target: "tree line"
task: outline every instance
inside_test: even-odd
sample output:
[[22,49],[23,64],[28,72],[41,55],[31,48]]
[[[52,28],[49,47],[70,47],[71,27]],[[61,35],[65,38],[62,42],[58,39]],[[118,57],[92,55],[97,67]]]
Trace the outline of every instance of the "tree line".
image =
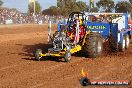
[[119,1],[116,3],[115,4],[114,0],[100,0],[96,2],[96,6],[95,7],[90,9],[88,5],[84,2],[83,1],[71,0],[57,0],[57,6],[52,6],[47,9],[42,11],[43,14],[54,15],[59,15],[68,16],[68,14],[70,14],[72,12],[77,11],[81,12],[82,11],[99,12],[110,12],[123,13],[127,12],[127,11],[132,14],[132,0],[126,1]]
[[[114,12],[118,13],[122,12],[124,13],[128,11],[128,12],[132,14],[132,0],[126,1],[119,1],[115,4],[114,0],[100,0],[96,2],[96,6],[95,7],[90,9],[89,6],[90,8],[90,6],[86,4],[86,2],[74,0],[57,0],[57,6],[52,6],[47,9],[43,10],[41,10],[41,7],[38,1],[36,1],[36,13],[41,13],[45,15],[53,15],[57,16],[58,15],[67,16],[72,12],[76,12],[80,11],[79,12],[83,11],[98,12]],[[28,13],[33,13],[33,3],[31,3],[28,5],[29,11],[28,9]],[[4,1],[0,0],[0,6],[2,6],[3,2]]]

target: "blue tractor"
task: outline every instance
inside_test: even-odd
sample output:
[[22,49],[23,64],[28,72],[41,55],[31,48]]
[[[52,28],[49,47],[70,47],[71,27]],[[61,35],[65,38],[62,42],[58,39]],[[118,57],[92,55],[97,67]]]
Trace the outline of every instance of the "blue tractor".
[[58,31],[56,31],[52,37],[50,33],[51,31],[51,26],[50,24],[49,31],[49,38],[53,46],[53,47],[48,49],[48,53],[44,54],[42,54],[42,50],[38,49],[36,52],[35,57],[38,61],[39,60],[44,56],[61,57],[63,57],[67,63],[68,62],[71,60],[71,55],[77,52],[82,51],[83,53],[86,57],[95,58],[101,55],[103,50],[103,43],[109,41],[110,41],[110,44],[113,49],[119,51],[117,50],[123,51],[129,47],[129,43],[130,43],[129,39],[131,38],[131,30],[128,29],[128,24],[129,14],[127,13],[94,13],[78,12],[74,12],[70,14],[67,22],[61,23],[59,21],[58,27]]

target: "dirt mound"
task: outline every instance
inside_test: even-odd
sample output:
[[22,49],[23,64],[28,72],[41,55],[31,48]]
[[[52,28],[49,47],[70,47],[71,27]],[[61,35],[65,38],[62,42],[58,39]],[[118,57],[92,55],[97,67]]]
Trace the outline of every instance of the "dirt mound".
[[[36,49],[40,48],[44,51],[46,51],[49,46],[48,44],[47,46],[47,29],[48,25],[17,25],[12,26],[6,26],[0,27],[0,64],[0,88],[82,88],[79,82],[81,78],[81,71],[83,67],[85,69],[84,70],[88,72],[88,75],[91,80],[115,80],[113,79],[120,80],[128,80],[132,81],[132,41],[129,48],[129,49],[124,52],[117,52],[105,54],[98,58],[94,59],[88,58],[84,58],[77,56],[72,56],[72,61],[69,63],[65,63],[63,59],[61,59],[51,58],[47,60],[43,58],[45,60],[38,62],[40,61],[34,61],[33,53]],[[91,86],[88,88],[131,88],[132,85],[128,86]],[[56,29],[56,26],[53,28]]]

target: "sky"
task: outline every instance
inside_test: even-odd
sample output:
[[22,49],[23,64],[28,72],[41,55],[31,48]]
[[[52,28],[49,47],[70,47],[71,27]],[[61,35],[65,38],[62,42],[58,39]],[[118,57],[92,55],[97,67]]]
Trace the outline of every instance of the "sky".
[[[3,3],[4,1],[3,7],[14,8],[15,8],[24,13],[26,13],[28,9],[28,1],[30,0],[3,0]],[[43,9],[41,10],[46,9],[49,7],[54,5],[55,7],[57,4],[57,0],[37,0],[40,4],[42,8]],[[79,1],[83,1],[87,3],[88,5],[89,0],[81,0]],[[114,0],[115,2],[122,1],[129,1],[127,0]],[[97,1],[99,0],[94,0]]]

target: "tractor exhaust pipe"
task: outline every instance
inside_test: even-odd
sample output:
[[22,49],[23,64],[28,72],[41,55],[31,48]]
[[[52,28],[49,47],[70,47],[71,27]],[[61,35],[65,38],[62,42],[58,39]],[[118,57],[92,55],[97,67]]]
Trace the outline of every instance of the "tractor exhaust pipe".
[[78,21],[77,19],[76,24],[77,22],[76,29],[75,41],[74,42],[76,46],[79,41],[79,19]]

